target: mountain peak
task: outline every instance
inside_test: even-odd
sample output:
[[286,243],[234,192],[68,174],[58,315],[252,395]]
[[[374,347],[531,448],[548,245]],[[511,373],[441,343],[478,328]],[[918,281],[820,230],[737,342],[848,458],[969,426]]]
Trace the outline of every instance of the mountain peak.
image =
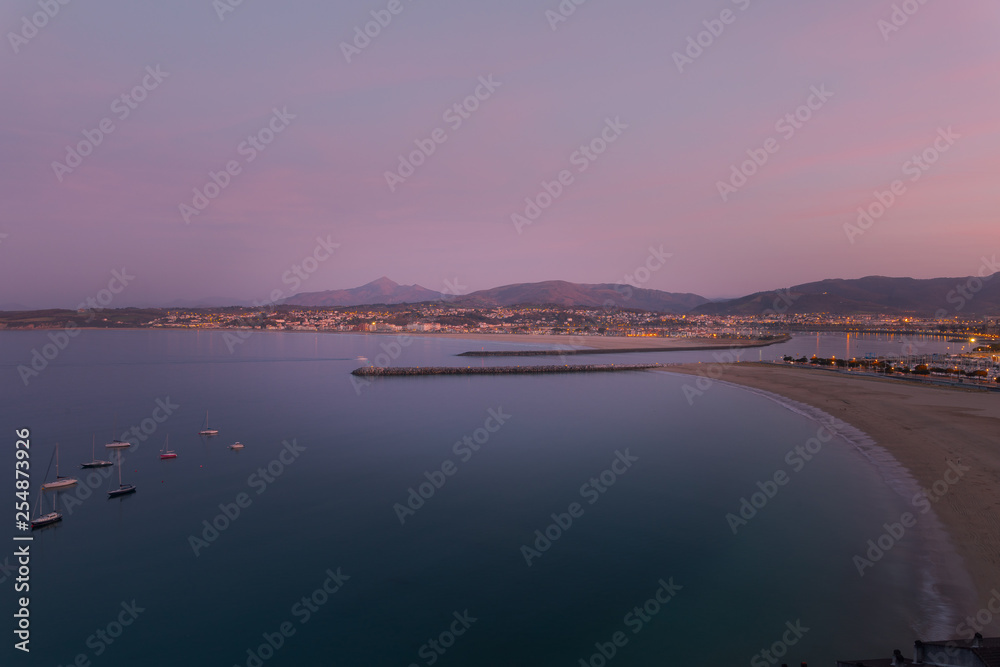
[[384,275],[378,279],[356,288],[297,294],[285,300],[284,303],[309,306],[343,306],[410,303],[434,301],[444,297],[441,293],[426,289],[418,285],[402,286]]
[[390,288],[399,286],[400,285],[386,276],[383,276],[379,278],[366,284],[365,287],[369,286],[386,287]]

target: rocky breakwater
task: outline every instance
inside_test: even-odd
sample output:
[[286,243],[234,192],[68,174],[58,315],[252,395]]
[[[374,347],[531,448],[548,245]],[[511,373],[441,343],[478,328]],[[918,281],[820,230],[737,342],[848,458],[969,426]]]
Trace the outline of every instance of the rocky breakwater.
[[387,367],[369,366],[353,370],[351,375],[369,377],[399,377],[441,375],[502,375],[609,372],[638,371],[660,368],[663,364],[653,363],[645,364],[605,364],[583,365],[544,365],[522,366],[464,367]]

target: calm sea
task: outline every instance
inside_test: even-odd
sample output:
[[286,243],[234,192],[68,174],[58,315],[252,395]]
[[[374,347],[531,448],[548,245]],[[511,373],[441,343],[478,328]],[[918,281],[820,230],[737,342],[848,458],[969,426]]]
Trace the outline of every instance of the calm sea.
[[[46,332],[0,333],[0,366],[6,462],[13,469],[14,429],[30,428],[33,496],[58,441],[62,473],[80,477],[77,488],[43,500],[64,513],[62,524],[33,532],[30,569],[31,657],[12,650],[13,541],[0,554],[6,614],[4,664],[181,665],[484,665],[758,665],[765,648],[790,664],[908,653],[916,632],[948,622],[948,602],[925,595],[931,574],[922,558],[932,531],[912,528],[861,576],[853,559],[911,507],[885,469],[873,466],[849,440],[837,436],[809,454],[820,423],[769,398],[720,383],[693,397],[683,391],[692,378],[656,372],[603,375],[389,378],[358,385],[348,372],[385,354],[399,365],[481,364],[454,354],[485,345],[458,340],[418,339],[403,346],[393,337],[260,332],[230,348],[223,332],[157,331],[84,331],[25,386],[16,369],[50,341]],[[792,354],[894,353],[903,344],[893,338],[820,335],[743,353],[744,360]],[[135,427],[139,442],[123,455],[122,479],[139,487],[135,495],[108,501],[105,490],[118,482],[114,467],[90,474],[74,467],[89,458],[95,433],[99,458],[111,455],[102,445]],[[714,360],[708,352],[572,358],[566,363]],[[178,458],[160,461],[158,454],[167,436]],[[206,412],[219,437],[198,437]],[[921,353],[944,351],[949,343],[925,340]],[[551,359],[506,360],[485,363],[552,363]]]

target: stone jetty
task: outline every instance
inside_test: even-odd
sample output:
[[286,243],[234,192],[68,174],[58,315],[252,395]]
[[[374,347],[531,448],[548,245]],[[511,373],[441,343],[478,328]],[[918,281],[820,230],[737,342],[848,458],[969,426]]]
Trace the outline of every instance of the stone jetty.
[[579,373],[638,371],[660,368],[664,365],[657,363],[641,364],[555,365],[515,366],[469,367],[386,367],[370,366],[358,368],[352,371],[352,375],[370,377],[391,377],[441,375],[513,375],[536,374]]

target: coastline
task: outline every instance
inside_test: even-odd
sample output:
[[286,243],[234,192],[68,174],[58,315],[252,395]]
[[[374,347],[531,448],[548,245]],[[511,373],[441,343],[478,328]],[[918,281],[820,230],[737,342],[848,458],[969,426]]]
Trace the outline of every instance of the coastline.
[[[454,333],[418,333],[408,332],[404,334],[415,338],[422,337],[467,340],[471,342],[502,342],[516,344],[524,344],[561,346],[563,350],[571,347],[615,351],[631,350],[640,351],[674,351],[762,347],[783,342],[788,339],[780,339],[762,341],[743,339],[722,339],[728,342],[722,342],[718,339],[708,338],[657,337],[588,336],[543,334]],[[387,335],[375,333],[370,335]]]
[[[847,437],[857,451],[874,465],[892,489],[908,501],[921,489],[931,489],[943,479],[952,462],[970,468],[934,502],[927,516],[918,513],[925,571],[937,574],[921,584],[929,607],[948,599],[959,605],[958,620],[977,613],[1000,586],[1000,448],[996,444],[1000,426],[1000,402],[995,394],[946,387],[913,385],[888,379],[830,374],[814,369],[755,363],[730,364],[682,364],[662,369],[667,372],[708,377],[761,394],[820,422],[825,414],[858,430],[864,438]],[[975,589],[975,603],[961,601],[961,576],[947,561],[959,560]],[[958,635],[956,620],[950,627],[934,629],[948,636]],[[1000,618],[986,628],[1000,629]]]
[[[700,338],[690,337],[632,337],[595,335],[591,336],[544,334],[460,333],[448,332],[380,332],[313,330],[255,330],[251,333],[335,335],[345,335],[423,338],[432,338],[466,340],[472,343],[499,342],[521,345],[550,345],[560,351],[576,348],[617,351],[629,350],[640,351],[679,351],[764,347],[784,342],[790,339],[780,337],[769,340]],[[81,327],[78,331],[179,331],[220,333],[246,331],[246,328],[171,327]],[[41,327],[33,329],[0,329],[0,332],[39,332],[60,330],[65,327]]]

